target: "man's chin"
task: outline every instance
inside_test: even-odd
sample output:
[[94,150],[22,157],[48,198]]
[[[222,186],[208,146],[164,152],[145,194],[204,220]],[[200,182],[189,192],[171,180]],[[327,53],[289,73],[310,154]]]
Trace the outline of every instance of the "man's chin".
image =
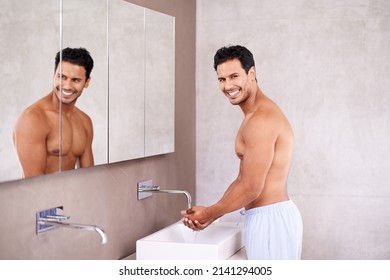
[[243,102],[240,100],[230,100],[230,103],[233,105],[239,105]]
[[76,103],[77,98],[70,99],[68,98],[64,98],[64,96],[61,100],[61,103],[65,105],[70,105]]

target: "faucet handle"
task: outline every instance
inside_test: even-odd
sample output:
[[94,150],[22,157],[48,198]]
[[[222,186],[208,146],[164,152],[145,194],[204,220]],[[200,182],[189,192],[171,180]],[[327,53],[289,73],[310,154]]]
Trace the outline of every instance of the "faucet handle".
[[39,218],[41,219],[39,220],[50,221],[60,221],[58,222],[70,219],[70,216],[60,215],[48,215],[44,217]]
[[140,192],[145,191],[158,191],[160,190],[160,186],[154,185],[155,186],[145,185],[141,185],[138,187],[138,191]]

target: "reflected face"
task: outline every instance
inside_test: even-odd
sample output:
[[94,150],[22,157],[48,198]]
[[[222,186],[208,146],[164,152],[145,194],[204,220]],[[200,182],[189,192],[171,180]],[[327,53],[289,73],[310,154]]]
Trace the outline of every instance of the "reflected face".
[[[86,71],[84,67],[66,61],[62,61],[62,73],[60,73],[60,63],[58,66],[54,75],[54,88],[53,90],[58,99],[62,101],[63,104],[68,104],[75,103],[77,99],[82,95],[83,89],[88,87],[90,79],[86,80]],[[62,92],[61,94],[60,87],[62,83]]]
[[254,68],[252,67],[247,74],[243,68],[239,59],[234,59],[224,62],[217,66],[217,73],[219,84],[220,89],[225,95],[233,105],[238,105],[247,100],[251,94],[252,88],[252,82],[254,75]]

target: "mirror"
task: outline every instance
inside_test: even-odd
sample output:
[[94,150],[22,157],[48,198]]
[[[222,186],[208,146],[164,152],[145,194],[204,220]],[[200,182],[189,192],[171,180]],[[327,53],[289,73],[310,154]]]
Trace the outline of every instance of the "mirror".
[[0,147],[0,181],[7,181],[21,178],[22,174],[12,141],[12,134],[17,119],[23,110],[39,99],[49,94],[53,87],[54,58],[60,47],[60,23],[59,19],[60,9],[60,0],[21,1],[3,0],[0,3],[0,57],[1,63],[0,70],[1,98]]
[[109,116],[109,162],[113,162],[173,152],[174,148],[174,119],[175,45],[175,18],[168,15],[134,5],[122,0],[110,0],[109,5],[109,51],[110,87]]
[[174,109],[175,90],[175,18],[165,14],[146,9],[145,14],[145,92],[145,156],[150,156],[160,154],[169,153],[174,151],[174,122],[175,108]]
[[[90,84],[75,104],[92,118],[94,130],[93,150],[95,161],[95,165],[173,152],[174,146],[174,34],[175,27],[174,17],[141,7],[122,0],[53,0],[23,1],[1,0],[0,5],[0,56],[2,63],[0,70],[0,81],[2,85],[1,97],[4,103],[1,109],[3,120],[0,124],[0,182],[21,179],[21,169],[12,142],[12,133],[16,120],[24,109],[50,92],[53,86],[54,62],[55,54],[63,47],[85,47],[91,54],[95,63],[92,71]],[[60,7],[63,11],[61,22]]]
[[111,0],[109,3],[109,19],[108,23],[109,37],[109,78],[110,82],[109,87],[110,97],[109,108],[109,162],[116,162],[136,158],[144,157],[144,77],[145,73],[144,68],[144,59],[145,55],[144,42],[144,8],[139,6],[134,5],[122,0]]
[[108,127],[108,74],[107,31],[107,0],[62,0],[62,49],[67,47],[76,48],[83,47],[89,51],[94,61],[94,66],[91,73],[89,87],[84,89],[82,95],[77,99],[76,106],[87,114],[91,119],[93,123],[93,129],[94,135],[92,145],[94,160],[94,165],[104,164],[108,162],[108,145],[107,141]]

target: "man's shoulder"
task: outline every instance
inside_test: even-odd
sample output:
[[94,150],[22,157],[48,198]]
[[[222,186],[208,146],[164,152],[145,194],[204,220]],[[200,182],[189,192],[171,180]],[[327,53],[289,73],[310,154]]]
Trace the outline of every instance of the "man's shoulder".
[[93,130],[93,123],[91,117],[86,113],[77,107],[73,108],[75,109],[73,113],[74,115],[74,120],[83,126],[87,133],[91,133]]
[[285,127],[288,122],[284,114],[278,106],[274,102],[270,101],[271,102],[267,102],[261,106],[253,113],[251,117],[248,121],[247,126],[253,129],[264,131],[266,130],[270,132],[273,131],[276,133],[278,133]]
[[75,113],[77,113],[78,117],[82,119],[84,121],[82,122],[92,123],[91,117],[85,112],[79,108],[77,107],[75,107]]
[[283,114],[279,108],[276,104],[268,102],[264,105],[259,107],[253,114],[250,119],[251,122],[254,123],[264,124],[271,123],[279,122],[282,118]]
[[32,119],[39,118],[43,117],[44,113],[44,110],[39,106],[35,103],[25,109],[20,116],[19,120],[20,119]]
[[40,99],[26,108],[21,114],[18,119],[19,124],[21,122],[28,123],[32,125],[45,124],[51,116],[49,115],[57,112],[48,106],[44,99]]
[[15,134],[32,136],[33,135],[47,135],[50,131],[50,123],[47,116],[41,109],[34,106],[30,106],[24,110],[24,111],[19,117],[16,122],[14,129]]

